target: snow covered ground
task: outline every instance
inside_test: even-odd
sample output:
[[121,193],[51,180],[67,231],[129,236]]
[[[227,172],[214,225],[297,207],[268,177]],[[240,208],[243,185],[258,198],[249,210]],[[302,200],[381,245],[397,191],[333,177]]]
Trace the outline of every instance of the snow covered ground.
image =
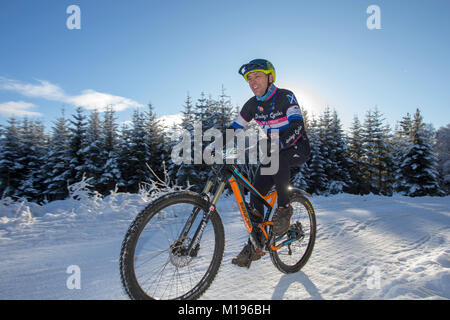
[[[316,210],[318,227],[315,249],[306,266],[298,274],[284,275],[273,266],[268,255],[253,264],[250,269],[241,269],[231,264],[231,260],[241,249],[247,237],[237,206],[232,197],[225,197],[217,204],[225,225],[226,243],[224,258],[217,277],[201,299],[450,299],[450,197],[426,197],[422,198],[338,195],[327,197],[313,197],[312,202]],[[73,199],[57,201],[41,206],[25,202],[9,203],[5,199],[0,205],[0,299],[128,299],[121,286],[118,263],[121,243],[129,224],[149,199],[144,192],[140,195],[114,194],[103,199],[81,196],[81,202]],[[79,289],[72,281],[79,270]]]

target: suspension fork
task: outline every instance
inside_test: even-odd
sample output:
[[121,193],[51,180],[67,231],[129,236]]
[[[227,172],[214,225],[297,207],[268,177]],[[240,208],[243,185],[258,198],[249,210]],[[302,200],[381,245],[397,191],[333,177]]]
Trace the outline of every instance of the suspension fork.
[[188,254],[192,256],[193,252],[197,251],[198,249],[197,247],[199,243],[205,228],[211,216],[216,209],[216,205],[225,187],[226,183],[225,181],[221,181],[217,190],[213,198],[207,211],[205,211],[203,215],[202,220],[197,228],[193,238],[189,245],[187,250]]
[[[200,208],[195,207],[197,208],[194,208],[183,228],[178,239],[185,239],[185,238],[189,232],[190,229],[197,216],[200,209]],[[213,184],[213,179],[209,179],[206,184],[202,192],[202,194],[207,195],[209,192]]]
[[[185,224],[182,230],[178,239],[185,239],[187,236],[192,226],[192,225],[197,217],[198,213],[200,210],[200,208],[196,208],[192,209],[192,212]],[[204,188],[203,189],[202,194],[207,195],[209,191],[210,191],[213,184],[213,179],[209,179]]]

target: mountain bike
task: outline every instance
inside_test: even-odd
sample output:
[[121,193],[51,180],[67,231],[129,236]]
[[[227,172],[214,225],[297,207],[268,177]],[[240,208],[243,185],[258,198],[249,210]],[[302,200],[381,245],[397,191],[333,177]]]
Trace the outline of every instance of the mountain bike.
[[[272,233],[273,223],[271,219],[275,206],[277,195],[276,189],[264,196],[259,193],[239,170],[236,165],[224,164],[213,168],[201,194],[186,190],[166,194],[147,205],[136,217],[129,227],[122,244],[120,258],[120,271],[122,283],[130,299],[197,299],[207,290],[217,274],[223,258],[225,242],[224,229],[221,217],[216,206],[228,182],[236,199],[246,229],[252,242],[265,252],[269,252],[272,263],[283,273],[296,273],[307,263],[313,250],[316,234],[316,222],[314,210],[307,193],[299,189],[290,187],[290,202],[294,209],[289,230],[283,236],[275,237]],[[254,225],[248,216],[252,208],[245,198],[245,191],[252,193],[264,204],[265,212],[263,222]],[[262,231],[265,241],[261,242],[262,237],[256,234]]]

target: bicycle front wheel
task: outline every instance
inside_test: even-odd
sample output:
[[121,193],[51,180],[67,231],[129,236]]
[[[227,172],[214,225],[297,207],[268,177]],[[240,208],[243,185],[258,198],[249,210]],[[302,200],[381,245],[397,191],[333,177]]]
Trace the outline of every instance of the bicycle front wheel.
[[[204,213],[209,210],[207,202],[199,194],[188,191],[167,194],[147,206],[135,219],[131,225],[123,241],[120,258],[120,268],[122,283],[129,297],[133,299],[196,299],[201,296],[210,285],[218,271],[222,260],[224,249],[224,228],[217,210],[213,212],[204,230],[200,242],[189,253],[187,249],[194,237]],[[181,236],[182,232],[188,219],[194,211],[198,213],[187,235]]]
[[287,235],[284,236],[283,240],[288,240],[289,244],[284,246],[277,250],[270,250],[270,256],[273,263],[282,273],[293,273],[297,272],[306,264],[312,253],[315,241],[316,233],[316,220],[314,210],[309,200],[300,193],[294,191],[291,195],[290,203],[293,208],[293,214],[291,218],[291,225]]

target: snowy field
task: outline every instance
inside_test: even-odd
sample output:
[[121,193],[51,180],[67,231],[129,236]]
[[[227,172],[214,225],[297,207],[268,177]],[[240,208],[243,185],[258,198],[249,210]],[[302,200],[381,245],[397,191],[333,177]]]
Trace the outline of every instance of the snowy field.
[[[338,195],[327,197],[313,197],[312,202],[316,209],[317,221],[317,236],[315,248],[309,261],[299,273],[288,275],[281,274],[273,265],[268,255],[253,264],[250,269],[242,269],[231,264],[231,260],[241,249],[247,238],[237,205],[232,197],[223,197],[217,206],[225,224],[226,242],[224,258],[217,277],[202,299],[421,299],[450,299],[450,197],[426,197],[422,198]],[[128,299],[121,285],[119,273],[119,255],[122,240],[131,221],[149,200],[145,195],[113,194],[103,199],[81,196],[82,202],[72,199],[57,201],[41,206],[27,202],[9,203],[5,199],[0,204],[0,299]],[[80,288],[72,286],[70,280],[75,271],[79,271]]]

